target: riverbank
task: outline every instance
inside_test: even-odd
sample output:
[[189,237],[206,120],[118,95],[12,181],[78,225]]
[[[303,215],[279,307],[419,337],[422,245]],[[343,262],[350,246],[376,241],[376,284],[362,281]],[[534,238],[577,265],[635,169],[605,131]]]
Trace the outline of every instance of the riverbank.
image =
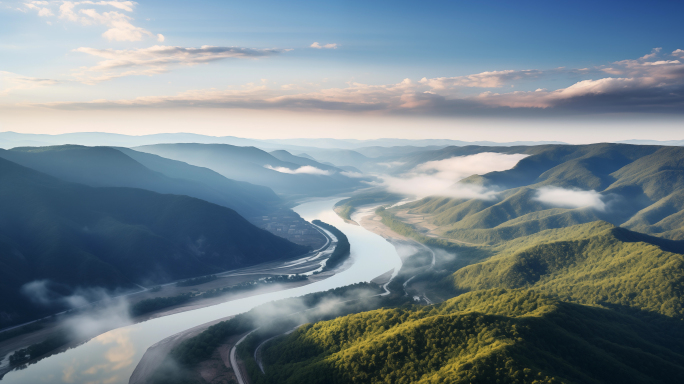
[[[216,278],[204,283],[191,286],[178,286],[175,282],[120,297],[119,300],[125,300],[123,307],[127,308],[146,299],[174,297],[181,295],[194,294],[232,286],[273,276],[307,273],[320,267],[319,255],[335,246],[328,234],[320,230],[327,240],[324,246],[302,257],[281,261],[270,262],[217,274]],[[189,301],[157,310],[130,318],[127,313],[117,313],[120,322],[110,322],[109,326],[101,327],[86,337],[82,337],[27,362],[31,364],[44,358],[64,351],[82,344],[93,338],[117,328],[220,304],[231,301],[281,290],[297,288],[322,280],[333,275],[338,270],[310,276],[305,280],[270,284],[259,288],[231,294],[230,293],[210,298]],[[0,379],[14,368],[9,365],[9,356],[16,351],[41,342],[56,334],[73,334],[73,320],[85,316],[92,316],[92,313],[85,312],[76,314],[66,314],[48,322],[44,322],[41,329],[15,336],[0,343]]]

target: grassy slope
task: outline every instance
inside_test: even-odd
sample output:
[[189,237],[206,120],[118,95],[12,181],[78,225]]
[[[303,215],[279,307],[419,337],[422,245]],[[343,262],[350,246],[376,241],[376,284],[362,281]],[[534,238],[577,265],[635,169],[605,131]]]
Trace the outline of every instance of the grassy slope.
[[561,302],[533,291],[497,289],[466,294],[439,305],[420,309],[381,309],[308,325],[281,339],[276,339],[266,350],[267,378],[258,378],[256,382],[303,383],[623,383],[643,383],[674,382],[684,376],[684,357],[681,344],[684,340],[681,329],[665,334],[659,326],[608,310]]

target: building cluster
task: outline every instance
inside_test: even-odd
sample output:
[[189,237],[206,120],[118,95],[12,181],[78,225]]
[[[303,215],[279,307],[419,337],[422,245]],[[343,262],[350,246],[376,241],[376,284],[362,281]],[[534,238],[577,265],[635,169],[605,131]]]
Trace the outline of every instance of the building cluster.
[[262,216],[258,226],[274,234],[287,239],[295,243],[303,245],[308,245],[315,249],[321,247],[326,241],[323,235],[313,226],[298,216],[283,214]]

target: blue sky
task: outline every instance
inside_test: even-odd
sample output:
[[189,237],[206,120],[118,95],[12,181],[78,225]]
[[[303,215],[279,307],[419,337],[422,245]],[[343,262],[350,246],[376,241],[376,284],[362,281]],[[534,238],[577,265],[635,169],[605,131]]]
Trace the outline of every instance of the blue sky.
[[[138,131],[142,133],[188,129],[172,124],[181,109],[191,121],[201,121],[198,133],[250,136],[320,136],[315,127],[328,126],[332,137],[356,136],[360,134],[339,121],[365,127],[361,133],[369,138],[408,133],[411,126],[435,126],[433,134],[458,138],[465,134],[459,125],[490,127],[515,121],[515,126],[561,124],[574,120],[579,130],[588,120],[596,124],[646,121],[659,127],[663,140],[676,133],[684,110],[684,3],[671,1],[636,2],[530,1],[421,1],[351,1],[329,2],[295,1],[56,1],[1,1],[0,10],[0,129],[52,133],[74,130]],[[562,129],[539,129],[525,133],[551,139],[562,136]],[[160,124],[136,123],[143,112],[147,119],[155,115]],[[398,120],[406,127],[399,131],[391,130]],[[292,133],[271,126],[278,121]],[[626,134],[633,138],[639,131],[637,126]],[[484,129],[482,135],[497,131]]]

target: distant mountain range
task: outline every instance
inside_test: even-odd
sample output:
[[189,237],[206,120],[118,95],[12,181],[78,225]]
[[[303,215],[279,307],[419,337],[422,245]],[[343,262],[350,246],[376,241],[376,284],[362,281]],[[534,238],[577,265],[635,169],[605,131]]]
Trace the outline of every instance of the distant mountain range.
[[363,185],[359,179],[345,176],[345,170],[314,161],[306,157],[297,157],[285,151],[278,151],[270,153],[254,147],[241,147],[224,144],[158,144],[149,146],[135,147],[136,151],[145,152],[180,161],[197,166],[209,168],[229,178],[266,186],[281,194],[291,196],[313,196],[328,195],[349,190]]
[[[148,285],[291,257],[305,253],[308,249],[257,228],[231,209],[188,196],[157,193],[137,188],[92,187],[64,181],[4,159],[0,159],[0,286],[4,302],[0,310],[0,327],[66,306],[62,299],[78,288],[99,287],[109,289],[132,288],[137,284]],[[63,157],[59,148],[45,149],[45,157],[19,150],[8,152],[22,160],[68,178],[80,178],[84,182],[107,185],[106,179],[111,175],[114,183],[125,183],[147,177],[169,187],[178,186],[161,174],[153,172],[113,148],[62,148],[69,154]],[[42,284],[42,298],[49,293],[51,305],[47,307],[29,299],[26,283]],[[93,159],[105,161],[102,175],[88,173],[98,168],[83,163]],[[64,169],[70,157],[77,168],[71,171]],[[127,164],[119,172],[114,164]],[[131,171],[128,177],[122,170]],[[99,156],[91,157],[94,150]]]
[[379,139],[365,140],[324,138],[316,139],[279,139],[263,140],[242,138],[231,136],[211,136],[189,133],[170,133],[143,135],[137,136],[98,132],[87,132],[50,135],[44,134],[29,134],[9,132],[0,132],[0,148],[10,148],[18,146],[37,146],[71,144],[94,146],[123,146],[128,147],[167,143],[186,143],[227,144],[239,146],[253,146],[265,149],[291,149],[312,147],[319,148],[354,149],[377,146],[385,147],[404,146],[413,146],[424,147],[429,146],[498,145],[504,146],[515,145],[564,144],[560,142],[547,142],[522,141],[510,143],[499,143],[487,141],[469,142],[457,140],[439,139],[421,140],[399,139]]
[[91,147],[72,145],[43,147],[26,147],[9,150],[0,150],[0,157],[64,180],[96,187],[128,187],[145,189],[156,192],[191,196],[233,209],[247,217],[253,217],[271,211],[274,205],[281,201],[270,188],[229,179],[209,169],[194,166],[181,162],[125,148]]

